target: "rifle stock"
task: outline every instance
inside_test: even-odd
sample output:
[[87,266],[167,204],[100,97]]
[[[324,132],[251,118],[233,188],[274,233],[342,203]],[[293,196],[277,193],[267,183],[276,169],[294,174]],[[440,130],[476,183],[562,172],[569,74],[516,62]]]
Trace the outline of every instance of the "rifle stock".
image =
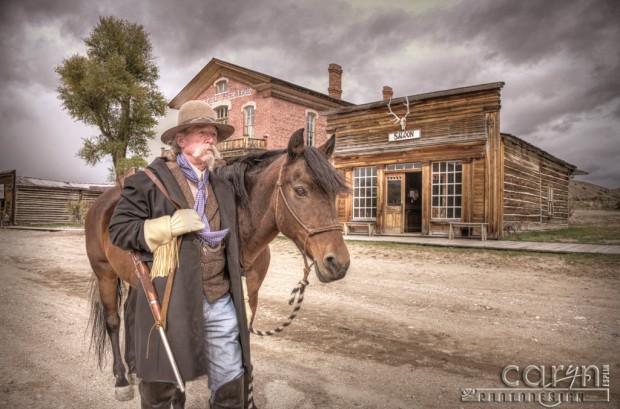
[[182,393],[185,392],[184,384],[168,341],[165,331],[165,324],[163,321],[161,307],[157,293],[151,279],[149,267],[136,256],[134,252],[130,252],[135,266],[135,272],[139,279],[145,292],[149,305],[155,321],[155,325],[160,335],[176,379],[178,388]]

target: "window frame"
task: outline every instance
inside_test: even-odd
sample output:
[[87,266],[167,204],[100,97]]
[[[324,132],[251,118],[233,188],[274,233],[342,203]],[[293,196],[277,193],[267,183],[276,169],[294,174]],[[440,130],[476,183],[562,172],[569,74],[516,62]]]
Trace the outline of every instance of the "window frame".
[[252,105],[248,105],[243,107],[244,119],[244,124],[243,135],[247,137],[254,138],[255,122],[255,107]]
[[357,221],[376,221],[377,215],[377,199],[378,185],[377,166],[369,166],[365,167],[354,167],[352,176],[353,180],[352,211],[352,220]]
[[314,112],[308,112],[306,115],[306,140],[308,146],[314,146],[316,134],[316,130],[317,114]]
[[[220,105],[213,109],[215,110],[216,115],[217,119],[216,117],[218,123],[228,124],[229,112],[229,107],[226,105]],[[220,111],[224,111],[225,112],[225,116],[221,115]]]
[[446,220],[462,221],[463,195],[463,165],[461,160],[454,160],[452,161],[439,161],[431,163],[431,220],[441,221]]
[[228,91],[228,80],[224,79],[222,79],[215,82],[215,88],[216,94],[220,94],[224,93]]
[[554,189],[552,186],[548,186],[547,193],[547,211],[548,217],[553,217],[554,213]]

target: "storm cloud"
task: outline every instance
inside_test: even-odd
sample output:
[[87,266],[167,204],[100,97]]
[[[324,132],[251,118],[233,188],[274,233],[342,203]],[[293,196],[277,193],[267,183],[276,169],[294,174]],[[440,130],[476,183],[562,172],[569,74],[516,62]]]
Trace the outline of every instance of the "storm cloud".
[[[339,63],[343,68],[343,99],[357,104],[380,100],[383,85],[392,86],[396,97],[499,81],[507,83],[502,91],[501,128],[590,173],[581,179],[611,188],[620,187],[620,3],[613,0],[514,0],[424,1],[318,0],[296,1],[265,0],[260,2],[240,0],[220,1],[191,0],[179,2],[117,1],[102,2],[70,0],[46,1],[3,1],[0,17],[0,74],[5,88],[0,100],[0,116],[3,126],[0,171],[17,169],[18,175],[77,182],[105,182],[110,162],[88,168],[75,154],[82,144],[81,139],[99,132],[69,118],[57,97],[58,78],[53,69],[73,54],[85,54],[84,41],[101,16],[113,16],[143,25],[150,37],[161,77],[158,84],[168,100],[172,98],[214,57],[326,93],[328,63]],[[171,124],[170,116],[162,119],[161,129]],[[161,144],[156,140],[152,144],[154,155]]]

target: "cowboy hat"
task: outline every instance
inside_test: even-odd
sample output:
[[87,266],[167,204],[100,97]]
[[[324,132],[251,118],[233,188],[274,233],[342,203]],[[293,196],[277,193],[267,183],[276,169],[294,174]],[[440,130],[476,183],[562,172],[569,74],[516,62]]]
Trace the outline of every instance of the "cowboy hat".
[[217,142],[221,142],[231,136],[234,131],[234,127],[227,124],[217,122],[217,117],[214,111],[209,104],[201,100],[191,100],[184,103],[180,108],[178,114],[178,125],[169,129],[162,134],[161,141],[169,146],[177,133],[183,131],[184,129],[198,125],[210,125],[215,127],[218,131]]

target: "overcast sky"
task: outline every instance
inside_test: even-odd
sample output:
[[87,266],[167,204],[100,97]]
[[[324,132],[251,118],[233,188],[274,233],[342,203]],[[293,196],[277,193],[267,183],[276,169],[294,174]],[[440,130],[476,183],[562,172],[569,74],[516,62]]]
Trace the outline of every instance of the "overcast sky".
[[[63,109],[55,91],[60,81],[53,69],[73,54],[85,54],[84,38],[88,37],[100,16],[113,16],[143,25],[150,37],[160,74],[159,87],[169,101],[214,57],[327,94],[328,63],[339,63],[343,69],[343,99],[357,104],[382,100],[381,87],[392,86],[396,97],[500,81],[506,84],[502,91],[501,131],[515,135],[590,173],[577,178],[611,188],[620,187],[620,0],[419,0],[311,0],[293,1],[277,0],[103,1],[81,0],[4,0],[1,6],[0,37],[0,76],[4,88],[0,100],[1,123],[0,171],[16,169],[18,175],[73,182],[106,182],[110,160],[91,168],[75,156],[84,139],[98,132],[73,120]],[[163,118],[157,134],[171,123],[170,116]],[[154,154],[162,147],[158,137],[152,144]]]

